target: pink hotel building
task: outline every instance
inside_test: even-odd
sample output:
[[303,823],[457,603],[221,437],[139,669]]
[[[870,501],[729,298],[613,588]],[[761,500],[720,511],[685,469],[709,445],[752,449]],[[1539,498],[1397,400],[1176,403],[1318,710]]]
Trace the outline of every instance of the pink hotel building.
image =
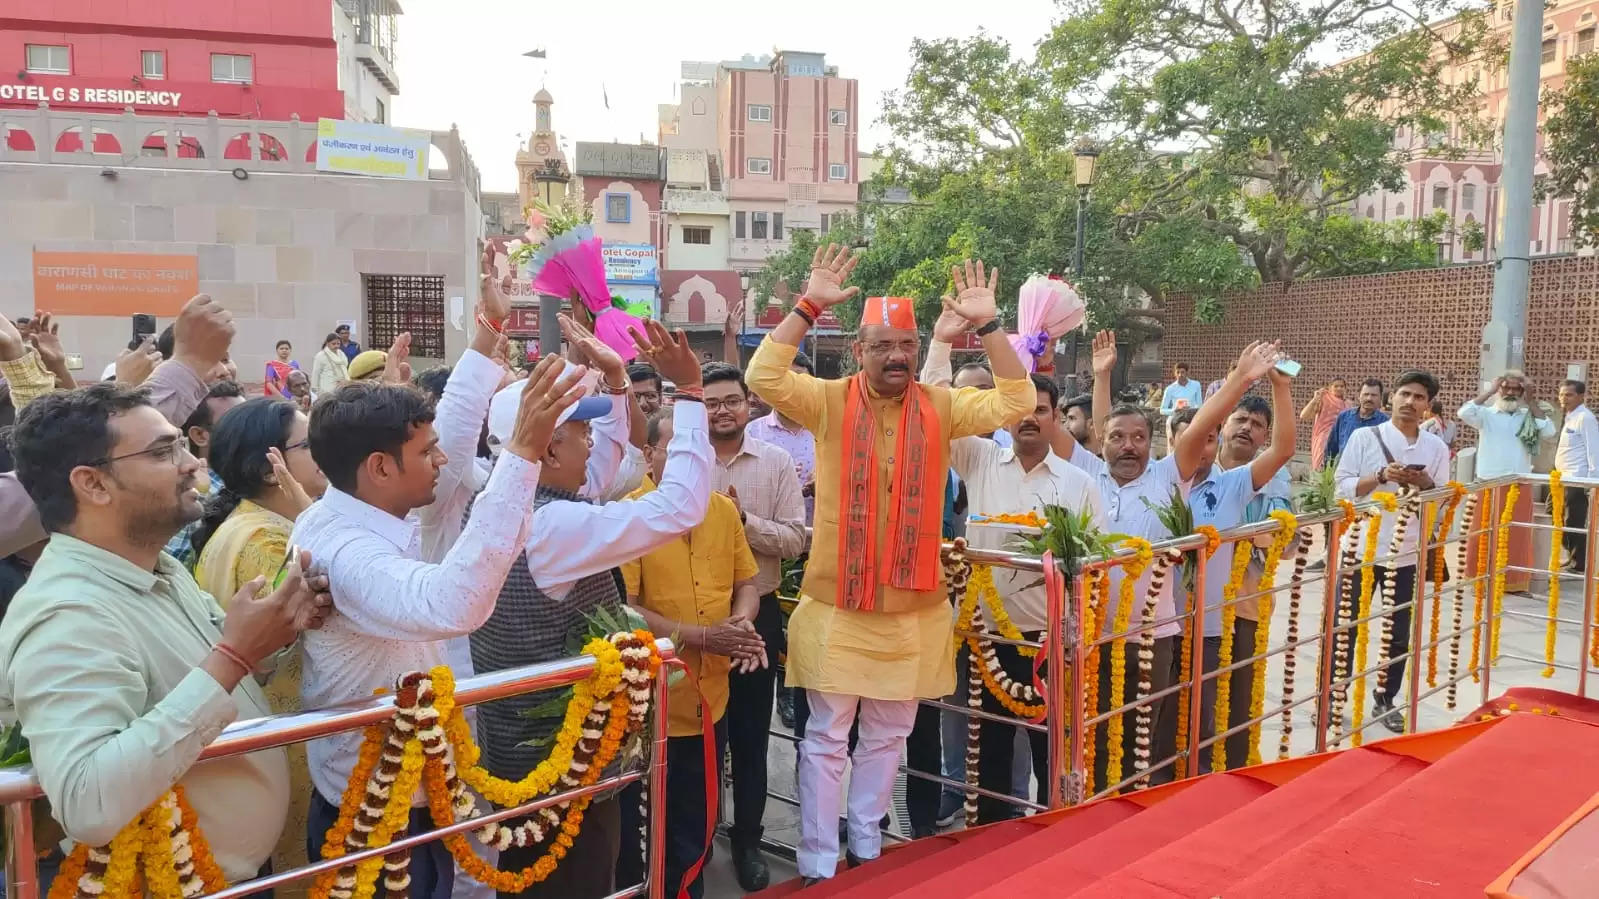
[[668,150],[666,189],[663,196],[664,239],[661,282],[662,307],[668,316],[685,325],[721,325],[728,303],[740,294],[739,274],[758,270],[770,256],[784,248],[794,229],[823,230],[829,216],[856,210],[859,182],[859,85],[854,79],[842,78],[821,52],[778,51],[774,56],[713,63],[683,62],[678,102],[660,106],[660,144]]

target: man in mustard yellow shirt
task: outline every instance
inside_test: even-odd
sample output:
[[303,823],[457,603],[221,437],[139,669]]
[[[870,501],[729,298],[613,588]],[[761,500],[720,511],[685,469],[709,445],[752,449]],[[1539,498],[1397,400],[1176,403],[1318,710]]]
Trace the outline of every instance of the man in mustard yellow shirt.
[[941,697],[953,691],[952,618],[939,557],[950,439],[1003,429],[1033,410],[1037,392],[997,320],[995,293],[999,274],[970,261],[951,272],[957,294],[943,303],[974,326],[991,361],[995,390],[952,389],[914,381],[921,345],[910,298],[868,297],[852,351],[861,371],[847,380],[822,380],[790,370],[799,344],[822,311],[859,293],[859,287],[842,287],[856,261],[846,250],[831,246],[816,251],[805,296],[758,348],[747,371],[747,384],[775,410],[814,433],[816,446],[814,534],[800,601],[789,622],[787,684],[805,688],[810,715],[800,749],[801,840],[796,861],[807,883],[831,877],[837,866],[839,805],[849,730],[858,717],[859,739],[853,758],[848,805],[849,848],[852,864],[880,855],[879,821],[887,810],[900,757],[920,699]]
[[[672,636],[693,678],[683,678],[671,686],[668,704],[668,727],[665,847],[665,880],[669,894],[675,895],[686,873],[706,851],[707,773],[703,735],[707,721],[714,731],[714,770],[708,773],[712,789],[719,789],[727,726],[723,718],[728,699],[730,668],[747,671],[767,665],[764,644],[753,624],[761,598],[754,580],[759,571],[734,502],[723,494],[712,494],[704,520],[688,532],[622,568],[629,605],[640,613],[654,633]],[[628,498],[651,492],[663,473],[672,432],[672,411],[659,409],[648,418],[644,455],[653,476]],[[623,845],[616,881],[630,883],[642,880],[637,790],[621,803]],[[694,899],[703,894],[703,878],[697,874],[687,888]]]

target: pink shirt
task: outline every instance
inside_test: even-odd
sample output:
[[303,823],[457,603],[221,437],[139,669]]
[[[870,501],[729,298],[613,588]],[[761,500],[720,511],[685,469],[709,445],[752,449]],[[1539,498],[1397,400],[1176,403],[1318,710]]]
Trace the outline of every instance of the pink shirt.
[[1330,393],[1325,394],[1313,423],[1311,437],[1311,464],[1313,470],[1322,468],[1324,462],[1328,439],[1338,416],[1349,407],[1348,402]]

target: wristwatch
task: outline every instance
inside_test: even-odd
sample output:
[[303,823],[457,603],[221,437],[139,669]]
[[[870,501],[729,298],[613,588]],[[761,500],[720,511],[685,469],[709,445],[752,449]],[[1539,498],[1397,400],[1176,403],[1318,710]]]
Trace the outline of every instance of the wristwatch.
[[981,337],[999,330],[1001,326],[999,319],[996,317],[983,325],[976,329],[976,334]]

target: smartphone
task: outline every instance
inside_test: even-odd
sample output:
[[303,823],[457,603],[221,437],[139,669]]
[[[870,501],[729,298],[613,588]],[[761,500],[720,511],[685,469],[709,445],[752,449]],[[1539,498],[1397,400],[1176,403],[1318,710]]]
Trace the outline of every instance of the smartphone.
[[132,317],[132,337],[136,343],[142,341],[145,337],[156,334],[157,329],[155,316],[147,313],[134,313]]
[[1283,374],[1291,378],[1296,377],[1302,369],[1301,364],[1291,359],[1285,358],[1276,363],[1275,368]]
[[299,547],[291,543],[288,547],[284,558],[266,590],[275,590],[282,584],[288,573],[289,568],[299,556]]
[[1422,463],[1415,463],[1413,464],[1408,464],[1404,466],[1407,470],[1414,471],[1423,471],[1426,469],[1426,465]]
[[78,371],[82,370],[84,365],[82,354],[71,353],[66,355],[65,362],[66,366],[69,371]]

